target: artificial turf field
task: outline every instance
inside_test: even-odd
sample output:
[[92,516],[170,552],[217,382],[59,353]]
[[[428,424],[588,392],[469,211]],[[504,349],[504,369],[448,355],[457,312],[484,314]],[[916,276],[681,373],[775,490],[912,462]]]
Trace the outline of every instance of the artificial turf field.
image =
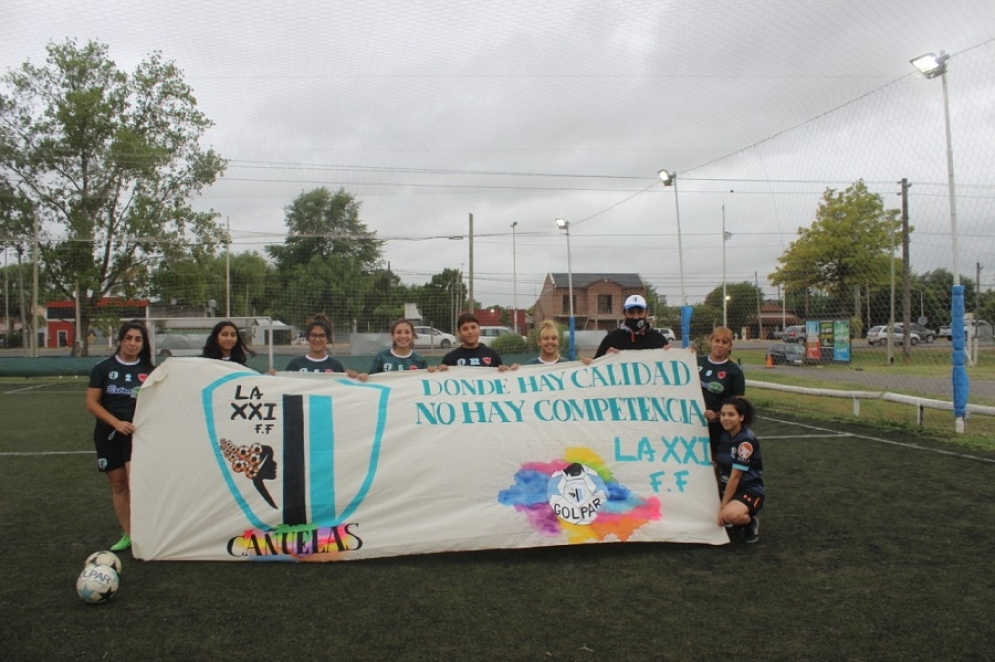
[[108,605],[88,606],[77,599],[73,584],[88,553],[110,546],[119,536],[106,479],[96,472],[91,443],[92,418],[83,408],[86,379],[0,380],[0,520],[5,539],[0,590],[0,660],[216,660],[702,660],[735,658],[755,660],[995,660],[995,457],[919,439],[786,419],[781,413],[763,412],[754,428],[763,446],[769,502],[763,512],[760,542],[747,546],[737,539],[725,547],[667,544],[611,544],[412,556],[330,564],[137,562],[124,552],[120,592]]

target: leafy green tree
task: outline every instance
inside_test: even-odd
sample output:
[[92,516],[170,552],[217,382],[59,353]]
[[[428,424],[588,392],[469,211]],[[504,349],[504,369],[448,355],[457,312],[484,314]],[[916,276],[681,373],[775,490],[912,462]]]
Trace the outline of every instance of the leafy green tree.
[[191,254],[177,256],[171,259],[163,260],[152,274],[150,290],[153,295],[164,301],[174,301],[179,305],[204,307],[212,299],[218,302],[220,312],[224,313],[229,277],[231,290],[231,312],[233,316],[268,315],[266,285],[274,270],[262,255],[253,251],[230,255],[230,266],[226,255],[210,255],[196,246]]
[[31,215],[37,214],[46,237],[41,254],[52,287],[69,299],[77,288],[86,294],[81,301],[83,354],[88,354],[87,335],[90,319],[103,296],[142,294],[151,268],[163,255],[183,250],[189,239],[208,244],[219,236],[214,212],[193,212],[188,201],[216,179],[226,164],[213,150],[200,147],[201,138],[212,123],[197,108],[196,102],[178,67],[155,52],[137,66],[132,74],[119,70],[102,44],[67,42],[48,45],[46,63],[39,67],[27,62],[4,75],[0,89],[0,180],[7,182],[20,208],[34,213],[18,215],[14,231],[29,236]]
[[[726,294],[729,298],[726,308],[726,316],[729,328],[738,333],[741,328],[748,326],[755,326],[757,318],[757,303],[762,294],[756,285],[747,281],[726,284]],[[718,312],[717,324],[722,325],[722,305],[723,289],[720,284],[706,296],[704,302],[707,307]],[[713,325],[709,324],[709,334]],[[699,314],[696,309],[695,314]]]
[[[944,269],[937,269],[918,276],[911,284],[913,289],[918,289],[924,293],[924,298],[923,302],[927,310],[926,315],[929,319],[929,323],[934,328],[951,323],[951,290],[953,283],[953,275],[951,271]],[[973,279],[962,276],[961,281],[964,291],[965,312],[973,312],[974,308],[976,285]],[[917,310],[916,298],[913,293],[913,310]],[[983,315],[978,316],[984,319]]]
[[768,277],[773,285],[782,285],[789,292],[802,291],[811,287],[823,292],[832,299],[838,314],[848,315],[852,306],[854,286],[885,282],[889,273],[892,246],[900,245],[901,227],[898,210],[886,210],[881,195],[870,192],[861,179],[842,192],[830,188],[826,190],[816,213],[816,219],[808,228],[798,228],[798,237],[779,258],[780,266]]
[[389,269],[379,270],[370,276],[364,298],[364,305],[368,323],[372,331],[387,331],[392,322],[402,317],[404,312],[404,303],[410,301],[410,288],[402,283],[400,277]]
[[432,277],[429,283],[417,289],[415,293],[417,303],[426,323],[431,323],[441,330],[458,335],[453,327],[455,319],[461,311],[466,309],[466,301],[468,294],[468,289],[463,282],[461,272],[456,269],[447,269]]
[[278,292],[273,292],[274,312],[286,322],[302,325],[314,314],[323,313],[336,325],[347,326],[354,320],[367,320],[364,296],[380,268],[383,242],[376,237],[359,218],[360,203],[352,195],[341,188],[334,193],[323,187],[300,194],[286,209],[285,221],[288,229],[288,236],[284,245],[266,248],[276,265]]

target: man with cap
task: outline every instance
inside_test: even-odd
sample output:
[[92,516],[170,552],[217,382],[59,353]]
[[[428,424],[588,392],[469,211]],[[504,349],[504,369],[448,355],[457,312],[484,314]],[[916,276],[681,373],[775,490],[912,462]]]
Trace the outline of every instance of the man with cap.
[[595,355],[596,358],[622,350],[639,349],[637,350],[664,348],[668,346],[668,340],[662,333],[650,327],[646,300],[641,295],[635,294],[628,297],[623,305],[625,318],[619,328],[608,333],[601,343]]

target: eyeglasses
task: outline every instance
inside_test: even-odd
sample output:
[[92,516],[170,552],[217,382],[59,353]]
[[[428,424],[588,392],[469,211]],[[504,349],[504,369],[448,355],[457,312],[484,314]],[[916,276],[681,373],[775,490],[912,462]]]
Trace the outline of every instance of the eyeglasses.
[[327,339],[327,335],[325,334],[310,334],[308,339],[315,340],[322,340]]

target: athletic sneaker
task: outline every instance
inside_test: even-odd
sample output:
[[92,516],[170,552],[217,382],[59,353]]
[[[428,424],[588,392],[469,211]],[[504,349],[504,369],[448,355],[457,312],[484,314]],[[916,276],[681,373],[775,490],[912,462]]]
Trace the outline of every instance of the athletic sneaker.
[[132,542],[129,534],[124,533],[117,543],[116,543],[109,549],[114,552],[123,551],[128,549],[132,546]]
[[753,515],[749,524],[744,527],[743,538],[745,543],[750,544],[757,542],[759,538],[759,518]]

